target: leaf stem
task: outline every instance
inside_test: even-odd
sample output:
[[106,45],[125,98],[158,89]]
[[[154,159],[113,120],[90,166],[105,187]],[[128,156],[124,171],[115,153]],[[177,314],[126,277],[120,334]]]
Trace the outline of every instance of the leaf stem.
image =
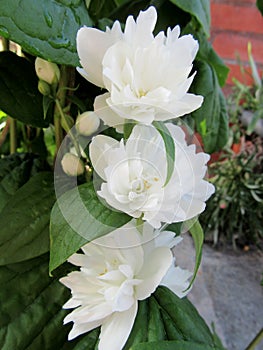
[[[66,99],[66,89],[63,88],[67,86],[68,80],[68,73],[67,68],[65,65],[61,65],[60,72],[60,77],[57,94],[56,93],[56,98],[59,102],[59,104],[62,109],[65,105]],[[62,130],[60,118],[61,118],[61,114],[58,108],[58,104],[56,102],[54,110],[54,124],[55,130],[56,150],[56,154],[57,154],[63,138],[63,132]]]
[[263,339],[263,327],[251,342],[245,350],[254,350],[257,344],[258,345]]
[[59,100],[57,99],[54,101],[56,102],[56,106],[60,116],[61,120],[63,120],[64,124],[66,127],[66,131],[69,135],[73,143],[77,153],[80,158],[81,156],[81,151],[78,143],[74,135],[73,134],[65,116]]
[[12,154],[16,152],[17,144],[17,139],[16,124],[16,120],[10,117],[9,116],[10,124],[10,154]]

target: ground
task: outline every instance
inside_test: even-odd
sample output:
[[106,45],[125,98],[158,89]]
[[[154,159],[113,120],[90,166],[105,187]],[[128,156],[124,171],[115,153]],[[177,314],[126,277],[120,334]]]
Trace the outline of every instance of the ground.
[[[223,249],[216,250],[205,243],[203,250],[203,255],[201,267],[193,287],[188,297],[195,306],[211,328],[211,324],[214,323],[217,334],[218,334],[227,350],[244,350],[255,336],[263,327],[263,288],[260,284],[262,279],[263,267],[263,252],[255,248],[247,252],[241,251],[234,251],[228,247]],[[175,248],[175,254],[178,265],[193,269],[194,259],[194,250],[193,243],[190,237],[184,234],[184,241]],[[262,341],[255,350],[263,349],[263,341]]]

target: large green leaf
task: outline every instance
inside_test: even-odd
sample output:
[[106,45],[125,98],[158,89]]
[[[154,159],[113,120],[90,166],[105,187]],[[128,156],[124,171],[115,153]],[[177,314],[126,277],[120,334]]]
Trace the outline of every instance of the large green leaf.
[[52,173],[46,172],[41,172],[34,176],[11,197],[0,214],[0,225],[1,229],[0,238],[0,265],[8,264],[26,260],[41,255],[49,250],[49,226],[50,212],[55,200],[55,196],[53,186],[53,178]]
[[66,64],[75,66],[79,65],[79,62],[76,50],[76,33],[79,28],[84,25],[91,26],[92,23],[85,5],[85,1],[80,0],[9,0],[0,2],[0,35],[12,40],[19,44],[30,53],[36,56],[39,56],[57,63]]
[[225,99],[219,85],[216,73],[213,67],[204,61],[197,61],[197,71],[198,73],[192,85],[191,91],[204,96],[204,100],[203,104],[199,109],[192,113],[192,115],[196,123],[197,131],[201,134],[204,145],[205,151],[211,153],[221,149],[225,145],[228,140],[228,118]]
[[77,251],[81,246],[90,241],[111,232],[115,229],[122,226],[132,219],[131,217],[123,213],[110,210],[99,200],[92,183],[86,183],[67,192],[60,196],[53,208],[51,214],[50,232],[51,238],[50,265],[50,272],[67,260],[67,258]]
[[138,311],[132,331],[125,345],[124,350],[134,349],[139,350],[158,349],[206,350],[222,350],[224,349],[220,341],[209,329],[205,322],[191,303],[185,298],[181,299],[175,295],[172,291],[165,287],[161,286],[146,300],[139,303]]
[[[172,291],[165,287],[158,287],[154,295],[159,305],[169,316],[177,331],[181,336],[184,339],[180,339],[203,344],[213,345],[214,341],[214,338],[205,322],[198,313],[194,306],[185,298],[181,299],[175,295]],[[181,340],[177,338],[173,339],[171,338],[167,340]]]
[[215,350],[215,348],[216,347],[203,344],[199,344],[194,342],[182,341],[178,340],[180,341],[160,341],[144,343],[141,343],[137,345],[131,347],[130,350],[151,350],[155,349],[162,350],[210,350]]
[[52,350],[62,349],[65,350],[93,350],[98,337],[98,329],[86,334],[85,337],[80,337],[74,341],[68,342],[66,338],[72,325],[63,326],[63,319],[67,313],[61,306],[69,299],[70,294],[68,289],[58,282],[57,278],[50,278],[48,275],[48,255],[42,255],[40,257],[20,263],[7,265],[0,267],[0,296],[1,300],[0,309],[0,338],[1,350],[35,350],[39,349]]
[[108,18],[113,10],[121,4],[118,4],[118,2],[113,0],[91,0],[88,9],[88,11],[91,17],[96,20],[99,20],[103,18]]
[[192,16],[196,17],[198,21],[202,26],[208,38],[210,31],[210,4],[209,0],[194,0],[196,1],[188,0],[170,0],[171,2],[186,12],[190,13]]
[[18,349],[16,350],[42,348],[51,349],[56,348],[52,343],[56,344],[56,346],[63,344],[66,339],[65,329],[62,329],[58,332],[57,328],[61,325],[66,312],[61,310],[61,306],[68,296],[68,291],[56,281],[48,277],[48,256],[42,256],[42,257],[25,262],[17,264],[8,265],[0,268],[0,279],[1,287],[0,294],[1,298],[0,313],[0,342],[2,350]]
[[189,33],[194,33],[195,38],[198,40],[199,44],[199,50],[197,56],[197,60],[202,60],[206,62],[211,65],[214,69],[217,75],[220,86],[224,86],[224,85],[226,81],[229,70],[229,68],[225,65],[223,61],[216,53],[213,48],[211,44],[206,38],[204,31],[201,29],[196,32],[193,25],[192,20],[188,25],[184,32],[185,35],[185,31]]
[[34,65],[30,63],[27,59],[18,56],[11,52],[0,52],[0,109],[12,117],[21,121],[26,124],[38,127],[48,127],[51,118],[44,119],[42,103],[42,96],[38,90],[38,80],[35,71]]
[[43,165],[39,158],[31,154],[27,153],[17,153],[4,157],[0,159],[0,212],[12,195],[14,195],[16,191],[28,181],[31,176],[35,175],[39,171],[43,170]]
[[148,336],[148,342],[159,341],[166,339],[166,333],[159,305],[154,297],[150,297],[148,303],[149,301],[149,309]]
[[124,350],[128,350],[130,349],[132,345],[139,344],[139,343],[147,341],[148,337],[148,323],[149,309],[148,300],[144,300],[139,302],[138,306],[138,310],[134,324],[132,330],[128,339],[123,349]]

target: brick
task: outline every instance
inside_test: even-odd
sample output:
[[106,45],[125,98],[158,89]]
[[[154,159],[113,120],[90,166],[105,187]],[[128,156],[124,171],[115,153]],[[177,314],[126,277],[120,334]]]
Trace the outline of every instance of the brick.
[[256,7],[243,7],[235,5],[222,4],[216,3],[211,3],[211,21],[213,29],[227,30],[238,31],[248,33],[246,32],[258,33],[263,34],[263,18],[260,13]]
[[[252,75],[250,66],[243,66],[244,71],[241,71],[240,66],[237,64],[233,64],[229,63],[228,65],[226,62],[226,64],[230,70],[228,76],[226,83],[228,85],[233,85],[233,78],[237,79],[238,80],[242,83],[246,85],[253,85],[254,83],[254,81]],[[260,77],[263,77],[263,66],[259,66],[258,69]]]
[[254,59],[257,63],[263,63],[263,40],[258,39],[253,37],[253,35],[247,36],[242,36],[237,33],[220,33],[214,37],[212,43],[215,50],[221,58],[226,59],[230,59],[236,62],[238,55],[242,61],[248,61],[247,49],[247,45],[250,40],[252,47],[252,52]]
[[211,4],[216,3],[220,3],[231,4],[241,6],[250,6],[248,5],[256,6],[256,0],[210,0]]
[[245,67],[245,74],[243,73],[242,72],[239,65],[237,64],[227,64],[227,65],[230,70],[227,79],[226,84],[233,85],[233,78],[235,78],[241,82],[242,83],[248,85],[253,85],[253,80],[250,67]]

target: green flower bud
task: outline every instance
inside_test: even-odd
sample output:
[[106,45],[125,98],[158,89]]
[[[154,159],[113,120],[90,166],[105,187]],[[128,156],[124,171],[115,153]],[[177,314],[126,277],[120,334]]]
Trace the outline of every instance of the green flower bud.
[[39,79],[42,80],[51,85],[53,84],[57,84],[60,78],[60,71],[56,63],[49,62],[41,58],[37,57],[35,61],[35,67],[36,73]]
[[91,2],[91,1],[92,0],[85,0],[85,3],[88,10]]
[[63,157],[61,162],[62,168],[65,173],[70,176],[77,176],[83,174],[85,169],[83,161],[80,159],[75,155],[71,153],[66,153]]
[[98,116],[94,113],[96,112],[88,111],[81,114],[77,117],[76,124],[76,128],[80,135],[89,136],[95,133],[98,129],[100,124],[100,120]]
[[50,95],[51,91],[49,84],[43,80],[39,80],[38,85],[38,89],[41,94],[45,96],[46,96]]

